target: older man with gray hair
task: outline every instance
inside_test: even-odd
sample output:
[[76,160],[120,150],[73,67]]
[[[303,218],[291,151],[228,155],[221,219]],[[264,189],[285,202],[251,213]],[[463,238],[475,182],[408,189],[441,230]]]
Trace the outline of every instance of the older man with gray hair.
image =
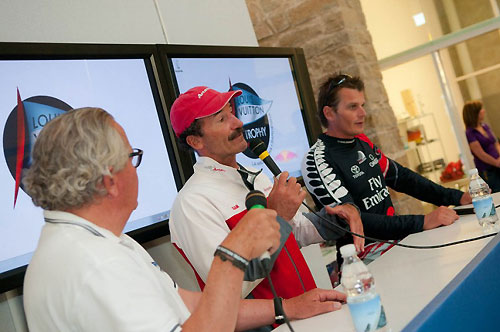
[[[24,184],[34,203],[44,209],[45,224],[36,250],[27,270],[24,287],[24,305],[30,331],[194,331],[229,331],[252,328],[274,322],[273,301],[243,301],[239,299],[244,272],[249,259],[257,257],[267,250],[274,252],[279,245],[279,229],[274,211],[263,209],[252,210],[225,239],[217,249],[204,293],[197,293],[179,289],[168,275],[162,271],[147,252],[136,242],[122,232],[131,213],[137,206],[138,182],[136,170],[142,160],[142,149],[132,149],[122,127],[104,110],[96,108],[84,108],[67,112],[48,123],[40,133],[32,152],[33,162],[24,179]],[[317,305],[315,314],[328,310]],[[331,297],[339,295],[327,293],[321,296]],[[297,301],[305,300],[302,295]]]

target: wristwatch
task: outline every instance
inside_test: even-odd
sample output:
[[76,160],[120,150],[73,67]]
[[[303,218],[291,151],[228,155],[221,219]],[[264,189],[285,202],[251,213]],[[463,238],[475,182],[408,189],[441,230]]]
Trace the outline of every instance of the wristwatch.
[[283,324],[285,321],[285,317],[282,305],[283,298],[279,297],[275,297],[273,300],[274,304],[275,318],[275,323],[278,324]]

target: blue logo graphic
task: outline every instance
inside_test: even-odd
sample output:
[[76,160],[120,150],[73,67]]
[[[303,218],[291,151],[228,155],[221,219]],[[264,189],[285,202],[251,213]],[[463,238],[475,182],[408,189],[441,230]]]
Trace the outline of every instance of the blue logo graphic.
[[26,169],[30,167],[32,162],[31,155],[31,151],[38,135],[41,130],[49,121],[73,108],[61,100],[47,96],[39,96],[31,97],[23,101],[18,90],[17,106],[10,113],[5,124],[3,139],[4,154],[7,165],[11,174],[15,180],[14,197],[14,208],[16,203],[19,188],[23,189],[22,182],[22,175]]
[[[261,139],[266,144],[266,150],[269,146],[270,138],[270,130],[268,114],[272,105],[272,101],[260,98],[257,94],[251,87],[244,83],[237,83],[230,86],[230,90],[241,90],[242,94],[233,99],[233,107],[236,117],[243,122],[244,138],[248,141],[255,138]],[[258,158],[250,149],[246,149],[243,153],[248,157],[254,159]]]

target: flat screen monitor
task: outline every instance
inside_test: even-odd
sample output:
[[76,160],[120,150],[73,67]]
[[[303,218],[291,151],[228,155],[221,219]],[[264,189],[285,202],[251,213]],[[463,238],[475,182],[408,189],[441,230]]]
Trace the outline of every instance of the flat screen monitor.
[[[316,122],[310,115],[315,113],[310,102],[313,98],[303,54],[294,49],[256,48],[237,48],[221,47],[216,49],[209,47],[185,47],[181,49],[167,46],[162,54],[168,61],[167,65],[174,80],[177,95],[195,86],[207,86],[219,91],[241,90],[242,94],[234,98],[233,108],[236,116],[243,122],[244,136],[247,141],[257,138],[264,142],[270,155],[275,161],[282,171],[288,171],[292,177],[301,177],[301,160],[308,150],[312,139],[315,139],[313,131],[317,132]],[[237,161],[242,165],[264,170],[269,176],[273,176],[260,159],[248,149],[237,155]],[[298,73],[302,69],[306,73]]]
[[[168,231],[167,220],[181,181],[166,122],[155,75],[153,54],[156,48],[147,46],[113,47],[106,52],[106,45],[66,45],[28,44],[18,45],[4,44],[0,49],[10,50],[10,54],[0,54],[0,124],[3,140],[0,167],[0,203],[2,214],[0,218],[0,287],[2,291],[20,285],[20,279],[14,282],[10,278],[23,272],[36,247],[41,229],[44,223],[41,208],[35,207],[16,176],[31,165],[30,152],[38,134],[49,121],[71,109],[90,106],[102,108],[109,112],[124,129],[133,148],[141,148],[144,152],[142,162],[137,171],[139,179],[138,207],[132,214],[124,230],[145,239],[157,238],[162,233],[156,226],[163,224],[165,235]],[[146,236],[140,232],[155,228],[154,234]],[[20,48],[28,53],[13,53],[12,48]]]

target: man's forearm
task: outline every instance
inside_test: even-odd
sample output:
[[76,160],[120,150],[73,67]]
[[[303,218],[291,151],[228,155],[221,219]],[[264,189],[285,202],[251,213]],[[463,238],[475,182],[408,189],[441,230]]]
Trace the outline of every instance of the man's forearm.
[[313,218],[317,218],[311,213],[298,212],[296,215],[291,221],[290,224],[292,227],[292,231],[297,242],[300,247],[305,247],[312,244],[324,242],[324,238],[318,231],[316,224],[312,223],[310,219]]
[[[308,227],[312,228],[310,232],[318,235],[314,237],[312,235],[309,240],[310,243],[318,243],[327,240],[336,240],[344,236],[347,225],[345,221],[341,221],[339,217],[335,215],[331,215],[327,213],[325,208],[323,207],[320,211],[315,214],[311,212],[303,213],[303,217],[307,222],[310,226]],[[297,235],[294,233],[297,240]],[[316,240],[315,242],[312,240]]]
[[397,191],[402,192],[423,201],[438,205],[460,205],[460,200],[463,194],[461,191],[454,189],[446,188],[433,182],[417,173],[414,172],[407,168],[400,165],[392,160],[390,160],[391,166],[390,171],[386,179],[388,186]]
[[361,216],[365,235],[371,237],[383,240],[392,240],[401,239],[410,234],[422,231],[424,222],[424,215],[413,215],[391,216],[381,215],[363,212],[362,211]]
[[[230,261],[222,261],[219,257],[215,257],[207,279],[206,287],[198,301],[195,296],[183,296],[183,300],[185,301],[188,308],[194,308],[191,315],[183,326],[183,331],[234,331],[236,324],[240,301],[241,288],[243,280],[243,271],[234,266]],[[199,303],[192,303],[196,301]]]
[[254,328],[273,324],[275,320],[274,304],[273,300],[265,299],[251,299],[247,300],[241,300],[238,314],[236,327],[236,331],[242,331]]

